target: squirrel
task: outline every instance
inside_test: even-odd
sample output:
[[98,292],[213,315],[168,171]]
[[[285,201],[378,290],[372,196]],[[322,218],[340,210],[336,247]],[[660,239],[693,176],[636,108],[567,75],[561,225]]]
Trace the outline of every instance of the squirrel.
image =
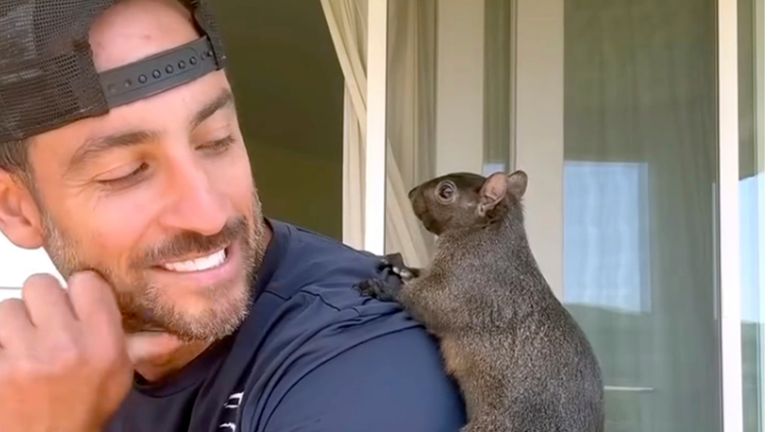
[[398,279],[369,279],[357,285],[360,293],[385,301],[396,301],[437,338],[447,373],[454,377],[464,398],[468,422],[461,432],[602,432],[604,428],[604,404],[601,371],[595,354],[583,331],[555,296],[540,270],[530,249],[524,225],[522,199],[528,184],[528,174],[519,170],[509,174],[500,171],[487,177],[470,173],[452,173],[427,181],[408,192],[413,211],[427,230],[437,236],[435,257],[424,269],[408,268],[398,253],[383,256],[382,265]]

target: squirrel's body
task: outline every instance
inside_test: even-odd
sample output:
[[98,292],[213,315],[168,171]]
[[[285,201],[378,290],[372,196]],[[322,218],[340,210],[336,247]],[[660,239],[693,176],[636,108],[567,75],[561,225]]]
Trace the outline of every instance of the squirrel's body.
[[[525,189],[525,183],[503,188],[502,196],[491,199],[491,206],[480,210],[476,221],[468,214],[458,217],[452,213],[448,202],[438,209],[428,196],[446,179],[453,179],[454,188],[460,193],[482,195],[487,183],[483,177],[466,174],[453,174],[429,182],[411,192],[414,209],[427,227],[438,235],[435,257],[427,268],[418,270],[418,276],[405,282],[397,292],[387,294],[382,286],[369,290],[381,297],[392,296],[439,339],[447,372],[455,377],[464,395],[469,421],[465,432],[598,432],[603,430],[603,394],[600,370],[592,349],[583,332],[554,295],[538,267],[527,242],[519,199]],[[471,211],[471,201],[453,200],[458,211]],[[519,172],[512,175],[525,176]]]

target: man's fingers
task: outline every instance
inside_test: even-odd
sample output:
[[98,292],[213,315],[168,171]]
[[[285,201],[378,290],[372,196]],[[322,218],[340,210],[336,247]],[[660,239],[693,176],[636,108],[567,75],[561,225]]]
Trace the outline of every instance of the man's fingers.
[[22,296],[32,323],[39,328],[44,328],[48,331],[60,329],[65,330],[73,325],[76,319],[69,297],[59,281],[54,276],[41,274],[31,276],[25,283],[22,292]]
[[113,291],[109,284],[97,273],[90,271],[73,274],[68,281],[68,287],[70,299],[75,312],[80,321],[90,326],[105,326],[101,329],[122,332],[121,317]]
[[0,350],[5,349],[14,349],[31,340],[34,332],[34,328],[27,312],[26,307],[22,301],[18,299],[8,299],[0,303]]
[[128,354],[133,364],[138,365],[145,362],[161,362],[172,354],[183,345],[183,342],[174,336],[166,333],[156,332],[144,332],[127,335],[127,344]]

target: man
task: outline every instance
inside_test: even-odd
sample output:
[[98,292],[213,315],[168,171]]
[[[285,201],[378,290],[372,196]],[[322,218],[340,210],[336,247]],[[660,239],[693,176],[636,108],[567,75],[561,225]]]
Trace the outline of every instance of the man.
[[3,432],[348,431],[456,431],[465,423],[463,403],[456,387],[445,373],[434,340],[396,306],[363,297],[353,287],[362,279],[387,276],[377,270],[377,259],[302,229],[263,217],[224,67],[226,58],[212,17],[202,0],[0,0],[0,229],[13,243],[24,248],[44,247],[67,282],[66,290],[51,276],[34,276],[24,284],[22,299],[0,303],[0,428]]

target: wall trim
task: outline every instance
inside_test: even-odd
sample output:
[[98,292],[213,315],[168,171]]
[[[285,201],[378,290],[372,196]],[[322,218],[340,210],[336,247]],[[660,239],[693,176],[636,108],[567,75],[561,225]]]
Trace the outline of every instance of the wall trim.
[[720,304],[721,392],[723,432],[743,432],[743,416],[741,308],[739,172],[738,51],[738,27],[737,0],[719,0],[718,5],[718,139],[718,151],[719,177],[718,187]]

